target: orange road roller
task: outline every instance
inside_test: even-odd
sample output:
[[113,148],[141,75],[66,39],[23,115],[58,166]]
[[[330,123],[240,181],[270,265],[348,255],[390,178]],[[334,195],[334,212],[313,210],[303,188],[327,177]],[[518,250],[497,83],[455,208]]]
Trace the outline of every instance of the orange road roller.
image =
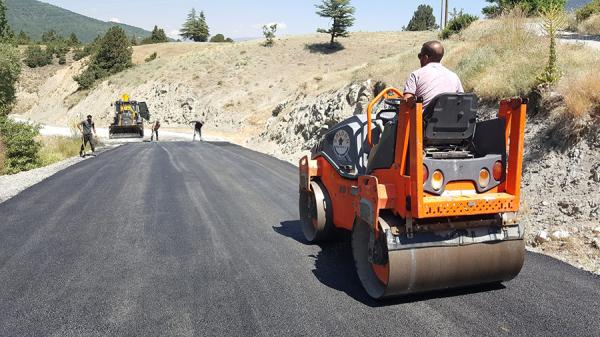
[[351,231],[352,251],[357,273],[366,292],[375,299],[453,288],[509,281],[518,275],[524,262],[524,229],[517,216],[520,202],[520,187],[527,101],[520,98],[501,101],[497,118],[483,121],[477,121],[477,97],[473,94],[441,94],[424,110],[421,98],[404,100],[401,92],[393,87],[383,90],[369,105],[366,114],[351,117],[330,129],[312,150],[310,158],[306,156],[299,161],[299,209],[304,237],[312,243],[334,239],[338,229]]

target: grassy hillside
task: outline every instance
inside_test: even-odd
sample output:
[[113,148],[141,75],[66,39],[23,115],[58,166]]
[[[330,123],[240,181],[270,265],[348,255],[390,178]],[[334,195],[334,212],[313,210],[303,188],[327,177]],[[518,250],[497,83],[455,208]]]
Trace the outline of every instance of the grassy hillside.
[[148,31],[128,25],[105,22],[72,12],[53,5],[34,0],[5,0],[8,13],[8,21],[12,28],[17,33],[22,30],[35,39],[40,39],[43,32],[53,29],[63,36],[67,36],[73,32],[77,34],[78,38],[83,42],[90,42],[97,36],[105,33],[111,26],[116,25],[120,26],[126,31],[129,36],[146,37],[150,35]]

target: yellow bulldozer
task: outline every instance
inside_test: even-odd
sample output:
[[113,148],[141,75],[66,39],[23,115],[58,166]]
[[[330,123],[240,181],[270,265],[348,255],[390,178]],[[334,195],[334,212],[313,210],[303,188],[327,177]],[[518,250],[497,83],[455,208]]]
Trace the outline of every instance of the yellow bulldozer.
[[150,113],[148,108],[146,102],[131,101],[129,95],[125,94],[113,104],[111,104],[115,109],[113,121],[109,128],[109,139],[120,138],[144,138],[144,121],[149,121],[150,117]]

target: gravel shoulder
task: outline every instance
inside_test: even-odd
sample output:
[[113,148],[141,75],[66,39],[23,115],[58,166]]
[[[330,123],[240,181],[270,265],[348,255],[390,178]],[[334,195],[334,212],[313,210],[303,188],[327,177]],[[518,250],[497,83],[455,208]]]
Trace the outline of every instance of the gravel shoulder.
[[[6,175],[0,176],[0,204],[12,198],[28,188],[33,186],[41,182],[59,172],[76,164],[86,160],[93,160],[95,156],[86,156],[85,158],[77,157],[70,158],[47,166],[11,175]],[[111,149],[118,147],[118,145],[111,145],[106,147],[98,149],[96,152],[96,156]]]

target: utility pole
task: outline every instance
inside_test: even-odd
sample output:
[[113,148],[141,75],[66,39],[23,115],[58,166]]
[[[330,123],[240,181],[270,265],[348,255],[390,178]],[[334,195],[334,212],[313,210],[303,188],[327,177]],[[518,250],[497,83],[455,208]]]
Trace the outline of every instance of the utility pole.
[[444,0],[441,0],[440,18],[440,30],[443,30],[444,28],[443,20],[444,14]]
[[448,1],[450,0],[445,0],[445,10],[444,23],[444,27],[446,27],[448,23],[449,6]]

